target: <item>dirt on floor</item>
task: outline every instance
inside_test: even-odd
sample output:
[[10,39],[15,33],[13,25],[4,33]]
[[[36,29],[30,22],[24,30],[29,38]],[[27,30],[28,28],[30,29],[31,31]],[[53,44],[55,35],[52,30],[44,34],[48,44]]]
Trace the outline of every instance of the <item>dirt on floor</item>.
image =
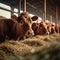
[[12,40],[8,41],[4,41],[6,42],[0,44],[0,60],[60,60],[60,34],[54,34],[52,35],[42,36],[38,35],[24,40],[16,41]]

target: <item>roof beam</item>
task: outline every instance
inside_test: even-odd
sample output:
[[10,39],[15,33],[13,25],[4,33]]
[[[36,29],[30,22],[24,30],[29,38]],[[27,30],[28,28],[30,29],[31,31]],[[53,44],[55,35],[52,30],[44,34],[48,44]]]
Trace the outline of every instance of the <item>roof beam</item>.
[[28,5],[33,8],[36,9],[36,7],[28,2],[27,1],[27,5]]

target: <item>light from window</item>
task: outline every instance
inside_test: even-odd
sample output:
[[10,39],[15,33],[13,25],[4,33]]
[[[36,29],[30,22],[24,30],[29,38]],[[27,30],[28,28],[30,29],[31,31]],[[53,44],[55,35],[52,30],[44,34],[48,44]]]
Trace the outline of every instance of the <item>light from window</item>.
[[0,16],[7,17],[5,18],[10,18],[10,12],[0,9]]
[[1,7],[11,10],[10,6],[6,5],[2,3],[0,3],[0,7]]

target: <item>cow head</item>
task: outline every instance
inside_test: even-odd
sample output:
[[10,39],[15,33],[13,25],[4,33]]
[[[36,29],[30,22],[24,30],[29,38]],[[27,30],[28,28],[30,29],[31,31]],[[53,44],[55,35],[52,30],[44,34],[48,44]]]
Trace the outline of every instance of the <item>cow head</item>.
[[31,27],[32,25],[32,20],[28,13],[24,13],[26,12],[23,13],[19,16],[17,20],[20,25],[23,32],[24,36],[29,37],[33,36],[34,34],[34,33]]
[[43,22],[40,23],[36,24],[38,23],[33,23],[32,26],[33,31],[34,30],[35,35],[42,35],[46,34],[47,30],[46,28],[46,24]]
[[42,21],[41,23],[40,21],[39,28],[41,36],[42,35],[50,33],[47,31],[47,27],[46,22]]
[[19,24],[20,23],[22,26],[22,28],[20,29],[22,29],[24,33],[23,33],[26,37],[30,37],[34,35],[34,32],[32,28],[33,21],[36,21],[38,18],[38,16],[36,16],[30,17],[29,13],[28,12],[25,12],[21,13],[17,20]]

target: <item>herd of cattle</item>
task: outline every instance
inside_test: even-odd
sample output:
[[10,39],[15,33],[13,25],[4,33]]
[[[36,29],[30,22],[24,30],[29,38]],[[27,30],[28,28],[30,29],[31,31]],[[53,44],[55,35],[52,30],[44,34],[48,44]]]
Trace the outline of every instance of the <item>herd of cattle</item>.
[[0,19],[0,42],[4,42],[7,35],[9,38],[10,39],[18,40],[23,38],[30,37],[37,35],[46,35],[56,33],[60,33],[60,26],[54,25],[53,23],[49,22],[47,23],[46,21],[42,21],[39,23],[37,23],[33,22],[38,20],[38,16],[35,16],[31,17],[28,12],[24,12],[19,15],[21,16],[16,17],[16,15],[12,15],[10,19]]

